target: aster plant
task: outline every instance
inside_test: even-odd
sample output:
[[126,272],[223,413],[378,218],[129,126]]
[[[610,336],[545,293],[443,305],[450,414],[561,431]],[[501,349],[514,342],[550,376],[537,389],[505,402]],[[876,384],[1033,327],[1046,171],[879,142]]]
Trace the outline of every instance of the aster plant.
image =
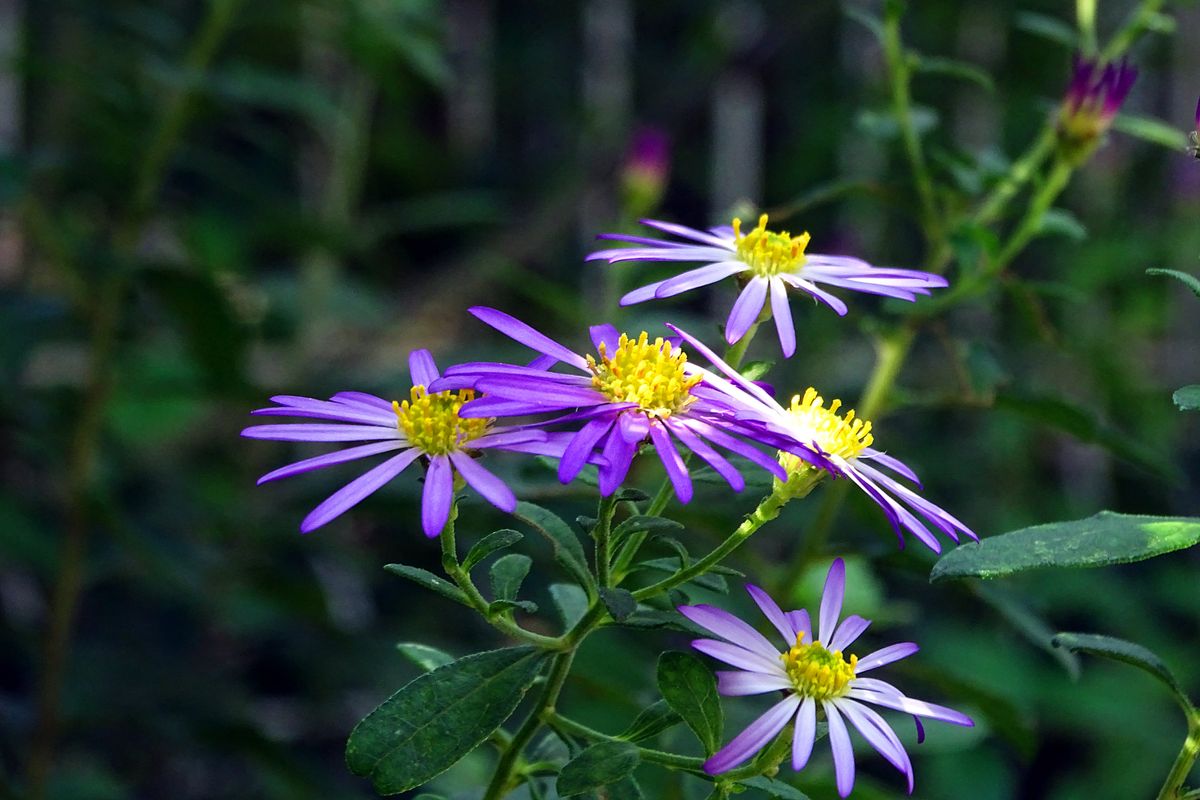
[[[305,533],[330,524],[417,463],[422,471],[421,528],[441,552],[418,537],[396,548],[440,563],[444,577],[408,563],[386,567],[496,629],[502,647],[457,657],[420,643],[399,646],[421,672],[364,718],[350,734],[345,762],[384,796],[419,788],[492,800],[558,797],[804,797],[821,792],[830,770],[815,752],[825,736],[832,754],[832,791],[850,797],[856,782],[855,739],[863,740],[914,787],[914,756],[885,714],[912,717],[922,742],[922,718],[950,724],[944,736],[966,748],[977,740],[952,729],[974,725],[967,713],[913,698],[875,671],[917,653],[914,642],[859,648],[871,622],[855,613],[844,617],[846,562],[837,554],[855,552],[885,592],[906,584],[926,563],[857,525],[838,526],[840,505],[850,486],[876,504],[903,544],[910,535],[936,554],[962,537],[979,538],[959,517],[931,501],[913,469],[884,446],[872,421],[885,410],[907,411],[895,386],[928,321],[1013,279],[1017,257],[1045,225],[1059,194],[1099,144],[1134,84],[1137,71],[1120,58],[1140,28],[1116,35],[1104,62],[1079,58],[1065,99],[1025,154],[982,197],[959,193],[929,168],[911,105],[910,71],[918,61],[900,40],[901,3],[887,3],[884,18],[872,21],[888,73],[894,123],[911,175],[911,211],[927,248],[921,270],[875,266],[853,256],[809,253],[809,235],[770,228],[766,213],[755,224],[696,228],[645,218],[644,225],[673,239],[610,232],[600,237],[623,245],[589,254],[587,261],[664,263],[689,267],[624,295],[623,306],[667,298],[729,279],[741,290],[725,320],[645,330],[586,319],[561,341],[505,311],[480,305],[469,309],[497,347],[517,343],[533,352],[531,362],[469,359],[440,371],[426,349],[410,355],[411,387],[400,400],[346,391],[324,400],[280,394],[254,415],[301,420],[245,428],[246,438],[349,446],[271,470],[260,484],[364,459],[383,459],[325,499],[300,524]],[[1097,566],[1134,561],[1177,548],[1191,536],[1185,522],[1156,520],[1132,534],[1111,516],[991,537],[946,552],[903,617],[919,627],[929,606],[948,601],[940,582],[953,577],[992,578],[1035,566]],[[765,381],[770,363],[743,363],[758,328],[772,320],[785,357],[797,353],[793,299],[799,293],[845,314],[855,293],[916,303],[914,314],[898,320],[888,306],[865,327],[879,353],[854,410],[811,389],[779,393]],[[585,640],[606,627],[666,642],[684,635],[719,668],[691,652],[665,651],[654,669],[621,650],[616,661],[630,681],[653,674],[659,695],[618,731],[606,731],[581,718],[563,698]],[[1065,633],[1052,643],[1141,666],[1171,687],[1187,715],[1189,737],[1159,796],[1166,800],[1200,797],[1182,787],[1200,750],[1200,714],[1154,654],[1120,641]],[[658,134],[631,149],[623,220],[633,220],[662,198],[670,161],[666,137]],[[778,635],[775,641],[708,600],[727,591],[732,559],[752,537],[763,541],[747,593]],[[769,697],[770,706],[727,741],[719,697]],[[987,717],[990,694],[959,681],[934,682],[953,706]],[[996,601],[1025,637],[1048,649],[1047,627],[1019,599]],[[458,542],[494,510],[459,506],[459,491],[470,489],[502,513],[504,527],[473,539],[464,556]],[[536,569],[522,542],[533,531],[548,540],[556,566]],[[594,513],[567,518],[530,500],[595,501]],[[806,525],[773,525],[788,506],[822,497]],[[633,696],[597,662],[588,673],[608,697]],[[484,744],[487,752],[453,781],[438,776]],[[832,558],[819,599],[805,593]],[[487,765],[483,785],[461,789],[462,775],[476,774]],[[545,591],[529,592],[526,578],[540,579],[557,569]],[[990,246],[965,251],[961,231]],[[883,634],[903,615],[877,616]],[[1110,525],[1122,548],[1095,533]],[[818,613],[784,610],[816,600]],[[720,354],[706,343],[723,334],[727,345]],[[529,597],[555,605],[548,614]]]

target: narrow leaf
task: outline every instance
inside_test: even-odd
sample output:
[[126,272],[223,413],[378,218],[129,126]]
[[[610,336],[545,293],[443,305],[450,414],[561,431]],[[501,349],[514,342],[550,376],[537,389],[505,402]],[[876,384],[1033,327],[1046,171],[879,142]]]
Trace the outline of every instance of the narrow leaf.
[[1200,410],[1200,385],[1188,385],[1176,390],[1173,395],[1173,400],[1180,410],[1189,411]]
[[625,589],[605,587],[599,590],[601,599],[612,618],[620,623],[634,613],[637,607],[637,602],[631,593]]
[[592,588],[593,582],[587,564],[587,559],[581,543],[569,526],[560,518],[551,512],[534,504],[522,501],[517,504],[514,515],[531,525],[551,542],[556,560],[583,586]]
[[522,584],[530,569],[532,561],[527,555],[513,553],[500,558],[493,564],[489,574],[494,597],[498,600],[514,600],[517,595]]
[[811,800],[809,796],[787,783],[778,779],[764,776],[758,776],[738,782],[742,786],[763,790],[769,797],[781,800]]
[[650,739],[662,732],[682,722],[682,717],[664,700],[659,700],[639,713],[627,729],[621,733],[619,737],[635,743]]
[[438,649],[424,644],[423,643],[397,643],[396,647],[399,652],[415,665],[427,672],[431,671],[454,661],[453,656]]
[[1113,120],[1112,125],[1114,129],[1143,140],[1177,152],[1185,150],[1188,141],[1186,133],[1177,127],[1155,118],[1144,116],[1128,114],[1118,114]]
[[412,581],[441,595],[464,605],[469,605],[466,595],[456,586],[426,570],[402,564],[388,564],[383,568],[389,572]]
[[556,790],[561,797],[573,796],[616,783],[630,775],[640,762],[640,752],[638,746],[622,741],[605,741],[587,748],[564,766],[557,779]]
[[532,601],[524,600],[511,600],[504,599],[491,602],[488,607],[488,611],[489,615],[494,615],[509,611],[518,609],[530,614],[536,613],[538,609],[538,605]]
[[650,495],[640,489],[634,488],[622,488],[615,494],[614,498],[616,502],[625,502],[625,501],[637,503],[650,500]]
[[1057,18],[1034,12],[1019,12],[1015,18],[1015,27],[1026,32],[1059,44],[1070,50],[1079,50],[1079,40],[1077,31],[1073,26]]
[[1185,709],[1191,709],[1192,705],[1178,681],[1162,659],[1146,648],[1138,644],[1113,637],[1103,635],[1074,633],[1060,633],[1054,639],[1054,645],[1075,652],[1080,652],[1133,665],[1151,674],[1167,686]]
[[611,538],[615,542],[634,532],[655,532],[678,531],[683,530],[684,526],[679,522],[666,518],[637,515],[624,520],[613,530]]
[[1158,268],[1151,268],[1146,270],[1146,273],[1152,275],[1165,275],[1176,279],[1185,284],[1198,297],[1200,297],[1200,279],[1187,273],[1175,270]]
[[1196,545],[1200,540],[1200,518],[1128,515],[1105,511],[1086,519],[1033,526],[961,546],[943,556],[935,565],[931,574],[931,582],[968,577],[991,579],[1030,569],[1049,567],[1095,567],[1135,562]]
[[[715,570],[695,577],[689,582],[706,589],[723,593],[728,592],[728,586],[723,577]],[[679,559],[673,558],[661,558],[639,562],[634,565],[634,569],[648,569],[673,574],[680,569]]]
[[462,564],[463,569],[468,571],[494,552],[511,546],[524,538],[522,534],[514,530],[508,529],[501,529],[487,535],[472,546]]
[[396,794],[424,784],[478,746],[511,715],[543,666],[547,653],[531,647],[518,647],[473,654],[422,675],[396,692],[355,727],[347,743],[346,762],[353,774],[370,778],[378,794]]
[[989,92],[994,92],[996,86],[990,75],[983,69],[973,64],[959,60],[940,57],[919,56],[916,65],[916,70],[921,73],[948,77],[972,82]]
[[668,650],[659,657],[657,669],[657,682],[664,699],[680,716],[697,737],[708,755],[714,754],[720,745],[723,727],[723,713],[718,697],[716,680],[710,669],[697,657],[689,653]]

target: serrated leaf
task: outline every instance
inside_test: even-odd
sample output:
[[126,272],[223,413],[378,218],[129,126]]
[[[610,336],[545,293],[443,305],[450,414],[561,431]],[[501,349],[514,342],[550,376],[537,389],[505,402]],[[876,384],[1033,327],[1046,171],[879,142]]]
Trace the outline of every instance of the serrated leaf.
[[587,566],[587,559],[580,541],[567,524],[560,517],[545,509],[531,503],[521,501],[517,505],[514,515],[531,525],[551,542],[556,560],[582,585],[589,588],[593,586],[593,580]]
[[758,776],[738,782],[742,786],[762,790],[770,797],[782,800],[811,800],[809,796],[787,783],[778,779],[764,776]]
[[723,728],[723,714],[718,695],[716,680],[712,672],[698,657],[686,652],[668,651],[659,656],[657,668],[657,685],[664,699],[680,716],[700,741],[707,755],[712,755],[720,746]]
[[640,762],[640,752],[637,746],[625,741],[605,741],[587,748],[563,767],[556,782],[556,790],[561,797],[572,796],[617,783],[631,774]]
[[916,64],[916,69],[919,73],[945,76],[974,83],[989,92],[995,92],[995,85],[990,75],[983,69],[973,64],[959,60],[947,58],[923,56],[918,57]]
[[1144,646],[1124,640],[1104,635],[1075,633],[1059,633],[1053,640],[1055,646],[1133,665],[1153,675],[1170,689],[1185,709],[1193,708],[1190,700],[1173,674],[1162,659]]
[[396,794],[421,785],[447,769],[481,743],[511,715],[542,668],[548,653],[531,647],[515,647],[470,655],[420,676],[396,692],[355,727],[347,742],[346,761],[353,774],[369,778],[378,794]]
[[1071,50],[1079,50],[1079,38],[1076,29],[1071,25],[1057,18],[1034,12],[1020,12],[1015,16],[1014,23],[1015,27],[1026,32],[1047,40],[1058,43]]
[[407,579],[459,603],[469,606],[469,602],[465,594],[458,587],[426,570],[402,564],[388,564],[383,568],[388,572]]
[[995,587],[976,585],[975,592],[982,600],[992,607],[1031,643],[1050,654],[1054,659],[1060,663],[1073,680],[1078,678],[1080,673],[1079,659],[1071,652],[1053,646],[1054,630],[1016,597]]
[[399,643],[395,647],[400,653],[415,665],[424,671],[431,671],[454,661],[454,657],[436,648],[419,643]]
[[1113,129],[1176,152],[1185,150],[1189,142],[1185,131],[1161,120],[1150,117],[1128,114],[1118,114],[1113,120],[1112,125]]
[[1171,269],[1155,268],[1149,268],[1145,272],[1150,275],[1165,275],[1176,279],[1183,283],[1198,297],[1200,297],[1200,279],[1187,273]]
[[1180,410],[1189,411],[1200,410],[1200,385],[1188,385],[1180,388],[1173,393],[1173,401]]
[[1084,519],[1039,525],[987,538],[977,543],[965,544],[946,554],[935,565],[931,573],[931,582],[968,577],[991,579],[1030,569],[1049,567],[1096,567],[1135,562],[1196,545],[1200,540],[1200,518],[1128,515],[1105,511]]
[[472,546],[462,564],[463,569],[468,571],[494,552],[512,546],[524,538],[522,533],[509,529],[501,529],[487,535]]
[[606,608],[614,620],[621,622],[630,616],[637,609],[637,602],[631,593],[624,589],[612,587],[606,587],[599,590],[600,597]]
[[684,526],[676,521],[661,517],[635,515],[624,520],[612,531],[611,538],[613,542],[619,541],[626,536],[639,531],[649,532],[672,531],[683,530]]
[[659,700],[641,711],[626,730],[621,733],[618,737],[635,743],[647,740],[672,727],[682,722],[682,717],[664,700]]
[[515,553],[506,555],[496,560],[489,573],[493,595],[497,600],[514,600],[532,564],[532,560],[527,556]]
[[580,587],[574,584],[555,583],[549,586],[549,591],[554,602],[560,613],[567,628],[572,628],[581,619],[588,609],[589,602],[586,592]]

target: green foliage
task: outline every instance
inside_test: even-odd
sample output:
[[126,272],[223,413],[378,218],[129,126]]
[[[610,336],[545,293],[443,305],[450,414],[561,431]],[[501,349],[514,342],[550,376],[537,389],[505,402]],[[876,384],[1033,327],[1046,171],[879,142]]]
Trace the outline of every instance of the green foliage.
[[593,587],[594,583],[587,565],[587,559],[581,543],[573,531],[562,519],[546,509],[528,502],[521,501],[514,512],[515,516],[532,526],[550,541],[553,547],[555,558],[580,585],[586,587]]
[[564,766],[556,782],[556,790],[561,797],[573,796],[617,783],[630,775],[640,762],[640,752],[637,746],[628,742],[616,741],[606,741],[594,745],[584,750]]
[[1030,569],[1050,567],[1096,567],[1140,561],[1200,544],[1200,519],[1195,518],[1128,515],[1105,511],[1081,520],[1044,524],[986,538],[979,542],[965,544],[949,552],[938,561],[931,574],[931,582],[968,577],[991,579]]
[[1187,145],[1187,137],[1184,131],[1160,120],[1144,116],[1128,114],[1118,114],[1113,121],[1113,129],[1176,152],[1183,152]]
[[775,778],[764,776],[758,776],[739,781],[741,786],[766,792],[767,796],[781,800],[810,800],[809,796],[789,784]]
[[693,732],[704,748],[706,753],[710,755],[720,747],[724,723],[724,716],[717,692],[716,680],[711,671],[698,657],[689,653],[669,651],[660,655],[657,668],[657,684],[663,698]]
[[579,585],[571,584],[556,583],[549,586],[549,591],[566,627],[571,628],[582,618],[588,607],[588,598],[586,593]]
[[1176,390],[1173,394],[1173,401],[1180,410],[1189,411],[1200,410],[1200,385],[1189,385]]
[[424,671],[428,672],[450,663],[454,660],[453,656],[433,647],[419,643],[404,642],[396,645],[397,650],[415,665]]
[[627,590],[619,588],[606,587],[599,590],[600,597],[606,608],[613,619],[619,622],[623,621],[633,614],[637,607],[637,602],[631,593]]
[[523,534],[510,529],[501,529],[493,532],[482,538],[471,547],[462,563],[463,570],[469,571],[494,552],[512,546],[523,539]]
[[1200,297],[1200,280],[1194,276],[1184,272],[1168,269],[1154,268],[1146,269],[1146,273],[1152,275],[1163,275],[1171,277],[1182,283],[1190,289],[1198,297]]
[[469,605],[466,595],[458,587],[426,570],[420,568],[399,564],[388,564],[383,568],[392,574],[402,577],[463,605]]
[[497,600],[515,600],[522,584],[528,573],[532,564],[532,559],[522,554],[508,554],[496,560],[490,571],[492,591]]
[[1055,646],[1079,653],[1083,653],[1124,663],[1137,667],[1155,677],[1167,687],[1185,710],[1192,710],[1192,704],[1175,676],[1159,656],[1139,644],[1104,635],[1073,633],[1060,633],[1054,639]]
[[424,674],[395,693],[356,726],[347,742],[346,763],[355,774],[370,778],[377,792],[384,795],[396,794],[421,785],[447,769],[482,742],[511,715],[543,666],[547,654],[529,646],[472,654]]
[[666,700],[659,700],[641,711],[628,728],[620,734],[620,738],[636,743],[650,739],[682,722],[682,718],[671,706]]

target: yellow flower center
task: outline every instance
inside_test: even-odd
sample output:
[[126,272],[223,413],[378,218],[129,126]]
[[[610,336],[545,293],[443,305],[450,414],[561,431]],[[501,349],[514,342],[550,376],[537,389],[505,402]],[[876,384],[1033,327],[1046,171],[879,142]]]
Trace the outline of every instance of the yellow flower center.
[[487,432],[492,420],[483,418],[463,419],[458,414],[463,405],[476,397],[475,392],[470,389],[429,394],[423,385],[412,386],[409,401],[393,401],[393,407],[398,419],[398,426],[412,445],[429,455],[445,455],[460,449],[468,442],[481,436]]
[[829,651],[819,643],[803,644],[804,632],[797,636],[796,644],[780,657],[797,693],[802,696],[822,700],[843,696],[848,692],[850,681],[854,679],[858,657],[852,654],[847,661],[841,651]]
[[[815,388],[809,387],[801,398],[798,394],[792,398],[789,413],[797,420],[797,426],[805,431],[824,453],[851,460],[873,443],[872,426],[870,422],[856,417],[853,408],[842,415],[837,414],[842,405],[840,399],[834,399],[828,408],[824,407],[824,398],[819,395]],[[790,472],[808,465],[797,457],[788,453],[780,453],[780,463]]]
[[637,403],[640,410],[651,416],[664,418],[683,410],[692,402],[691,389],[702,380],[702,375],[685,375],[686,354],[660,337],[650,343],[647,332],[642,332],[635,341],[622,333],[617,347],[610,357],[604,342],[599,345],[599,361],[587,355],[588,366],[593,374],[592,386],[616,403]]
[[761,214],[757,227],[745,234],[741,233],[741,220],[736,218],[732,222],[738,258],[751,267],[756,276],[770,277],[783,273],[793,272],[804,264],[805,251],[811,236],[806,232],[793,237],[788,231],[776,232],[767,230],[768,214]]

